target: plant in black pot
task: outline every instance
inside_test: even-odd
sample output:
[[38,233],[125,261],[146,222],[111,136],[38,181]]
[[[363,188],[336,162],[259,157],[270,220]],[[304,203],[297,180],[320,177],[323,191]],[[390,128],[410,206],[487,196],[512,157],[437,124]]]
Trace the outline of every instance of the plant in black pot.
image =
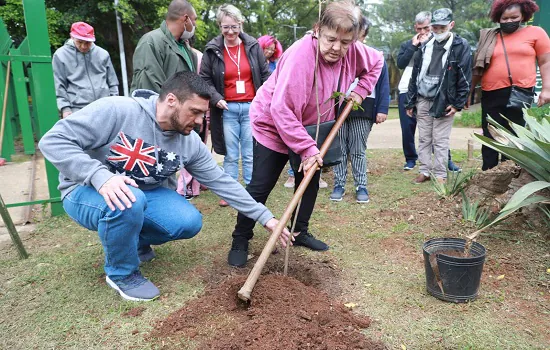
[[[524,111],[527,128],[510,122],[513,133],[489,117],[490,130],[495,140],[477,134],[473,135],[484,145],[498,151],[518,164],[524,170],[533,176],[537,180],[526,184],[517,191],[494,219],[490,220],[481,213],[474,214],[478,229],[464,239],[454,238],[435,238],[424,243],[423,249],[428,293],[442,300],[454,302],[466,302],[475,299],[478,294],[486,251],[484,247],[475,241],[480,233],[495,224],[502,221],[521,208],[530,205],[541,205],[545,213],[549,213],[547,207],[550,203],[550,197],[540,192],[550,187],[550,116],[543,117],[540,121],[530,116]],[[473,208],[465,209],[464,205],[472,206],[463,202],[463,214]]]

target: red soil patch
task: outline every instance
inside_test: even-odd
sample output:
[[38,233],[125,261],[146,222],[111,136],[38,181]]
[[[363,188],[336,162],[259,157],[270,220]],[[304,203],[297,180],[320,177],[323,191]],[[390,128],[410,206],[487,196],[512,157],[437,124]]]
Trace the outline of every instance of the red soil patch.
[[[237,292],[245,281],[246,276],[239,276],[227,279],[217,287],[209,290],[201,297],[190,302],[183,308],[173,313],[166,319],[157,323],[148,338],[169,347],[176,339],[189,339],[197,345],[197,349],[360,349],[385,349],[384,344],[371,340],[361,333],[360,329],[367,328],[370,324],[370,318],[351,313],[342,303],[332,300],[324,293],[293,278],[276,275],[262,275],[254,289],[251,304],[246,304],[237,299]],[[175,348],[181,344],[178,340],[173,344]]]
[[137,317],[141,316],[146,309],[145,307],[141,306],[139,307],[137,307],[133,308],[126,312],[121,315],[124,317]]

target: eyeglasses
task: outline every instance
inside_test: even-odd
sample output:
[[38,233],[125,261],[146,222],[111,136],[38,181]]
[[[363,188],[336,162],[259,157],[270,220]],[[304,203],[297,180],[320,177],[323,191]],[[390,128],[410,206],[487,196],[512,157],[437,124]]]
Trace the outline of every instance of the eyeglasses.
[[239,25],[231,25],[233,26],[226,25],[222,25],[219,27],[223,30],[221,31],[227,31],[232,30],[230,31],[236,32],[240,30],[241,26]]

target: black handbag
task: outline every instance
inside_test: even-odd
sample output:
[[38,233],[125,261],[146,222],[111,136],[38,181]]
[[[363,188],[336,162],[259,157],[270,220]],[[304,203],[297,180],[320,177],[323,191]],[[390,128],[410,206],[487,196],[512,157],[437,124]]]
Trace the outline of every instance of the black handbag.
[[505,58],[508,71],[511,88],[510,95],[506,107],[507,108],[520,110],[524,108],[530,108],[534,101],[535,94],[532,88],[522,88],[514,85],[512,79],[508,58],[502,34],[500,33]]
[[[337,135],[334,139],[323,159],[323,168],[334,166],[342,162],[342,153],[340,139]],[[319,124],[319,132],[317,146],[320,149],[323,143],[332,129],[335,123],[335,120],[324,122]],[[293,170],[297,171],[301,163],[301,156],[289,149],[289,159]],[[309,135],[314,139],[316,134],[317,124],[304,126]]]

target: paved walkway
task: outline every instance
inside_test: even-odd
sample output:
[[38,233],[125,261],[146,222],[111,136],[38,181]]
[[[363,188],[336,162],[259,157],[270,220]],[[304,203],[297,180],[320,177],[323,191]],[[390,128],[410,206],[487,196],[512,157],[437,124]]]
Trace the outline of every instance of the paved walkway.
[[[368,143],[367,145],[369,149],[402,149],[402,141],[400,123],[398,119],[392,119],[380,124],[374,125],[368,139]],[[451,149],[467,149],[467,144],[473,133],[481,133],[481,129],[467,128],[453,128],[451,134],[451,140],[450,145]],[[482,145],[474,143],[474,147],[479,149]],[[415,137],[418,143],[418,133]]]

